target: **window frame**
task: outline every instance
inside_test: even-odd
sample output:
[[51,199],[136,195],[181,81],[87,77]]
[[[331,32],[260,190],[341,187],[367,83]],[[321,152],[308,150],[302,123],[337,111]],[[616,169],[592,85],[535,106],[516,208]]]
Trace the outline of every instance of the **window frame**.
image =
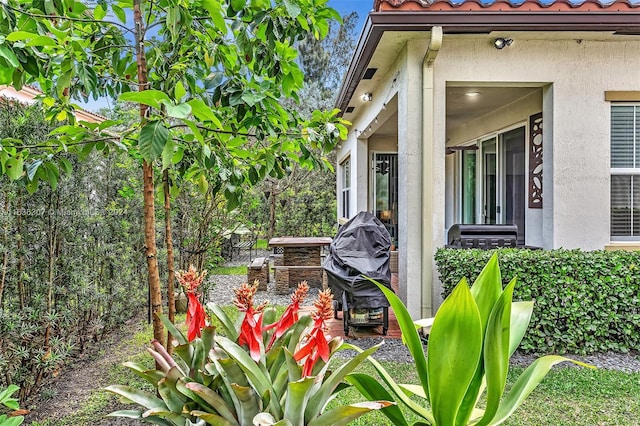
[[[634,224],[634,180],[636,185],[640,185],[640,102],[612,102],[610,106],[610,157],[610,176],[631,176],[629,199],[632,204],[629,206],[631,211],[629,235],[613,235],[613,221],[614,217],[613,212],[613,179],[611,179],[609,188],[610,192],[609,196],[610,206],[610,228],[609,232],[611,241],[632,242],[636,242],[640,241],[640,224],[636,230]],[[634,108],[633,117],[633,152],[632,156],[634,167],[613,167],[613,149],[614,137],[613,130],[614,108],[619,107],[628,107],[630,106]]]
[[341,200],[340,211],[341,217],[346,219],[350,218],[350,212],[351,180],[351,156],[348,156],[340,162],[340,184]]

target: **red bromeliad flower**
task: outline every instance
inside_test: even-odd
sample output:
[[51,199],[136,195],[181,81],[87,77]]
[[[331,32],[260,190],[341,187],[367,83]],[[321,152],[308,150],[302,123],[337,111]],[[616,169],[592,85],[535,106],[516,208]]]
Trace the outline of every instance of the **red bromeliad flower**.
[[259,282],[257,281],[251,286],[244,282],[239,289],[233,289],[236,296],[234,304],[240,311],[245,313],[241,326],[238,341],[238,345],[246,344],[249,349],[250,355],[254,361],[259,362],[261,356],[262,334],[262,317],[264,309],[268,303],[266,302],[256,307],[253,306],[253,300],[258,288]]
[[176,274],[176,279],[183,287],[187,295],[189,308],[187,312],[186,321],[188,328],[188,340],[191,341],[197,337],[201,337],[201,331],[206,325],[206,314],[202,305],[199,299],[200,294],[196,293],[197,287],[202,283],[207,273],[206,269],[199,274],[192,264],[188,271],[178,271]]
[[286,309],[278,321],[265,327],[264,330],[265,331],[275,328],[274,332],[266,349],[269,350],[277,339],[283,335],[289,328],[297,322],[299,318],[298,313],[300,306],[306,298],[309,290],[309,287],[306,281],[302,281],[299,285],[291,297],[291,302]]
[[327,290],[319,292],[318,298],[314,304],[315,310],[312,314],[314,323],[312,328],[303,341],[300,348],[294,355],[294,359],[298,362],[304,359],[303,371],[302,373],[304,377],[311,376],[315,365],[319,358],[328,363],[330,352],[328,344],[328,337],[324,332],[326,325],[325,321],[333,318],[333,296],[329,288]]

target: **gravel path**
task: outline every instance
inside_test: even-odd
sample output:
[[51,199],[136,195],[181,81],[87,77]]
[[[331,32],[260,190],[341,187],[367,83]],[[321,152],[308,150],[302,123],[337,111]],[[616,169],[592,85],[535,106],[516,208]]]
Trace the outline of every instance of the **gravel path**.
[[[609,369],[630,372],[640,372],[640,352],[635,351],[627,354],[613,353],[614,352],[596,354],[587,356],[566,355],[576,360],[582,361],[603,369]],[[368,348],[384,340],[384,344],[377,350],[374,356],[379,360],[384,360],[406,362],[413,362],[409,352],[399,339],[385,339],[381,338],[348,338],[349,342],[364,349]],[[234,296],[233,289],[238,287],[242,283],[246,281],[246,276],[234,275],[213,275],[209,278],[215,285],[209,293],[209,300],[222,305],[232,304]],[[276,295],[274,281],[272,279],[267,292],[259,291],[255,297],[257,304],[267,300],[273,305],[287,305],[290,301],[290,295]],[[523,354],[516,352],[510,361],[512,365],[525,367],[532,363],[537,357],[533,355]],[[311,305],[319,290],[311,288],[305,305]],[[248,258],[238,258],[231,265],[244,265],[248,264]],[[342,351],[341,356],[350,357],[354,354],[349,351]],[[261,252],[256,256],[269,256],[268,251]],[[572,366],[570,362],[561,365]]]

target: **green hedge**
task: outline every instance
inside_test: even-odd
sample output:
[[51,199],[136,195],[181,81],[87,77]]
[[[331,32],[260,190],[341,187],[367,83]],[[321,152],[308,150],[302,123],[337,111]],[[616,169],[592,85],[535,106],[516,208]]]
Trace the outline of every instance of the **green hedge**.
[[[535,300],[535,308],[530,326],[520,347],[522,351],[540,353],[565,353],[586,354],[605,351],[626,352],[640,349],[640,252],[608,251],[553,250],[499,249],[499,261],[504,285],[515,276],[518,280],[513,300]],[[472,283],[494,251],[474,249],[438,249],[435,259],[443,286],[444,298],[464,276]]]

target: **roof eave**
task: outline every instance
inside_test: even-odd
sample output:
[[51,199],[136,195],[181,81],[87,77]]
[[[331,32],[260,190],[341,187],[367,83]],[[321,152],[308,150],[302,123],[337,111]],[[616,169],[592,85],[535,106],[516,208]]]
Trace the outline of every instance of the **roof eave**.
[[344,112],[354,93],[384,32],[389,31],[430,31],[433,26],[442,26],[444,33],[476,33],[485,34],[495,31],[592,31],[596,32],[609,31],[614,33],[640,35],[640,12],[620,13],[603,11],[576,12],[538,12],[468,11],[415,11],[410,13],[389,11],[383,12],[370,12],[339,91],[335,106]]

